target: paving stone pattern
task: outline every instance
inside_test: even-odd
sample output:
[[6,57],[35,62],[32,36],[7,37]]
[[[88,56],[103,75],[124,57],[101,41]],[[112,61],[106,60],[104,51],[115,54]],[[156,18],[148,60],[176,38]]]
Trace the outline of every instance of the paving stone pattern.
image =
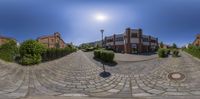
[[[42,96],[46,95],[61,96],[84,96],[107,97],[132,97],[149,96],[153,96],[186,95],[200,95],[200,62],[187,55],[188,54],[181,53],[181,57],[175,58],[170,57],[162,59],[156,58],[152,60],[132,63],[121,65],[125,68],[115,67],[106,67],[111,74],[111,76],[107,78],[103,78],[98,75],[102,72],[102,67],[97,65],[93,60],[89,58],[82,51],[78,51],[75,53],[73,53],[57,60],[52,61],[33,66],[22,66],[17,64],[11,63],[6,63],[0,60],[0,98],[16,98],[32,96]],[[174,72],[179,72],[184,74],[185,78],[181,80],[177,80],[169,79],[168,75]],[[128,73],[123,73],[126,71]]]

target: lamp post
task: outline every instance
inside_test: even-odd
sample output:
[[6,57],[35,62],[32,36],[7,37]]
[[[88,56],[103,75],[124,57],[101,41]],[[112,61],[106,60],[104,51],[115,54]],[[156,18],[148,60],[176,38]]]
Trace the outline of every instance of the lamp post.
[[[108,72],[106,72],[103,60],[102,62],[103,68],[103,72],[100,73],[100,76],[104,78],[109,77],[111,74]],[[102,35],[102,48],[103,46],[103,34],[104,30],[102,28],[100,31]]]
[[102,28],[100,31],[102,35],[102,48],[103,46],[103,34],[104,30]]
[[[102,29],[99,31],[101,32],[102,40],[102,49],[103,47],[103,34],[104,30]],[[104,63],[102,61],[103,67],[104,74],[106,72],[105,69]]]

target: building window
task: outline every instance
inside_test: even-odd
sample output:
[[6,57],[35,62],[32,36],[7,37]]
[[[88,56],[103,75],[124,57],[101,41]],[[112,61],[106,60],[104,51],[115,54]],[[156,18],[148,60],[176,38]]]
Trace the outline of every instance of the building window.
[[156,40],[151,40],[152,43],[156,43]]
[[132,33],[131,36],[133,38],[137,38],[137,36],[138,38],[137,33]]
[[108,39],[105,41],[109,42],[113,42],[113,39]]
[[115,38],[115,41],[123,41],[124,40],[123,37],[119,37]]
[[148,42],[149,41],[148,38],[143,38],[143,42]]

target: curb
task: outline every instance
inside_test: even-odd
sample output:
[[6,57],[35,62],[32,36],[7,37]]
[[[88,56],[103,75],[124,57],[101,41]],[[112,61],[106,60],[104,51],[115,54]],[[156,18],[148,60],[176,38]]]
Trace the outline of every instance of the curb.
[[200,62],[200,58],[199,60],[197,57],[195,57],[188,53],[184,51],[182,51],[182,52],[191,57],[199,62]]
[[152,60],[157,59],[159,57],[156,57],[152,58],[143,60],[131,61],[121,61],[117,60],[115,61],[122,62],[140,62]]

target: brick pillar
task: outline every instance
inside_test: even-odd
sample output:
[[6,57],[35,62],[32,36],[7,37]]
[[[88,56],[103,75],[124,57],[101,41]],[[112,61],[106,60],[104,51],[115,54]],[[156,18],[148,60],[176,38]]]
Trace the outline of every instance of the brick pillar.
[[149,44],[148,51],[152,51],[151,46],[151,36],[149,36]]
[[142,51],[142,29],[139,29],[138,36],[139,38],[138,51],[140,54]]
[[131,35],[130,37],[131,29],[129,28],[127,28],[125,33],[126,39],[125,49],[125,53],[131,53],[131,45],[130,41]]

